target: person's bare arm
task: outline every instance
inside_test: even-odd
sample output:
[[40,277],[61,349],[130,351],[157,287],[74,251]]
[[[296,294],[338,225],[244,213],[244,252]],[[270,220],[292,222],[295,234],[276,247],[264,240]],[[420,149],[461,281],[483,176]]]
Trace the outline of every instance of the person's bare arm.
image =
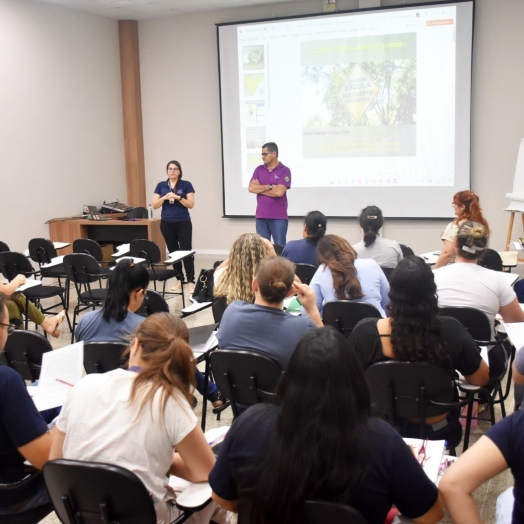
[[155,193],[153,198],[152,205],[153,209],[158,209],[162,206],[166,199],[167,195],[163,197],[162,197],[158,194]]
[[293,285],[294,289],[296,290],[298,299],[300,303],[304,308],[308,316],[314,324],[318,327],[324,327],[324,325],[316,303],[316,296],[314,291],[307,285],[302,283],[298,283],[295,281]]
[[53,439],[49,431],[25,445],[17,448],[21,455],[37,469],[41,470],[50,457],[50,452],[53,440]]
[[26,277],[20,273],[10,282],[6,284],[0,283],[0,293],[1,293],[9,297],[14,293],[19,286],[23,285],[26,281]]
[[212,492],[212,499],[219,505],[226,510],[229,511],[233,512],[238,513],[238,501],[231,501],[224,499],[220,497],[214,492]]
[[513,322],[524,322],[524,312],[520,306],[520,305],[516,296],[513,301],[508,304],[504,306],[500,307],[499,312],[504,322],[512,323]]
[[443,266],[447,265],[455,254],[456,252],[455,243],[448,240],[444,240],[441,252],[437,261],[433,267],[433,270]]
[[170,473],[179,477],[192,482],[203,482],[208,480],[209,474],[215,463],[215,457],[205,438],[200,426],[196,426],[176,447],[177,453],[175,451]]
[[282,185],[278,184],[280,185],[273,185],[272,189],[264,192],[265,195],[275,198],[278,198],[282,196],[286,193],[287,189],[286,185]]
[[194,206],[194,193],[188,193],[186,197],[185,198],[181,197],[179,201],[183,206],[191,210]]
[[472,494],[480,485],[505,470],[508,466],[498,447],[487,436],[483,436],[457,460],[448,468],[439,485],[439,490],[455,524],[483,524]]
[[60,430],[55,426],[52,431],[53,433],[53,440],[50,452],[50,460],[58,459],[63,457],[63,446],[66,434]]
[[260,184],[258,180],[254,179],[255,180],[251,180],[248,189],[250,193],[258,194],[262,193],[266,193],[269,189],[269,185],[264,185]]
[[464,377],[470,384],[479,386],[483,386],[487,384],[489,380],[489,368],[487,364],[484,360],[481,360],[479,367],[476,372],[472,374]]
[[443,506],[442,501],[440,496],[439,496],[430,510],[429,510],[423,515],[419,517],[411,519],[415,522],[419,524],[435,524],[439,522],[443,517]]

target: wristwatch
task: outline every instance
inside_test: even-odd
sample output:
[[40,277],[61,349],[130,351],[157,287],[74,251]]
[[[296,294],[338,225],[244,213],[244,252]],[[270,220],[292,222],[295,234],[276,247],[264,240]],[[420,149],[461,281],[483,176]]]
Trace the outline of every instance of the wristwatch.
[[272,190],[273,189],[273,185],[271,184],[269,184],[269,190]]

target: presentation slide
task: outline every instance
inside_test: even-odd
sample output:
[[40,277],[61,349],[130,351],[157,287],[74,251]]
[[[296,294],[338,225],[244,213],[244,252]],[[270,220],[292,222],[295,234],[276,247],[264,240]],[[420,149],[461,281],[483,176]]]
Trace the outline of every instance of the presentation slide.
[[292,171],[292,187],[288,194],[290,216],[302,216],[312,209],[319,209],[329,216],[353,217],[368,204],[380,205],[387,217],[410,218],[443,218],[453,215],[450,204],[454,192],[470,188],[470,108],[473,5],[470,1],[434,5],[342,13],[333,15],[218,25],[220,66],[224,175],[224,215],[229,216],[253,216],[257,202],[247,189],[254,170],[261,162],[260,149],[265,142],[277,142],[279,149],[279,159]]

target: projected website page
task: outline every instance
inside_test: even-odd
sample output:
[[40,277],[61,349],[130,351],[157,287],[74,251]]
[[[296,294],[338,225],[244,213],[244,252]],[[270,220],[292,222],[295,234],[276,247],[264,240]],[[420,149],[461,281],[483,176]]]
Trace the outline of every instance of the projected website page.
[[[261,162],[260,151],[263,143],[276,141],[280,150],[279,158],[292,170],[292,188],[439,188],[469,188],[469,81],[467,77],[463,96],[457,93],[457,5],[439,6],[245,24],[236,25],[236,87],[235,106],[228,118],[238,117],[237,131],[225,134],[224,152],[226,165],[241,171],[241,186],[246,190],[254,170]],[[465,62],[471,59],[471,38],[469,34],[466,43]],[[447,208],[453,191],[448,189],[445,199]],[[457,112],[457,100],[467,107]],[[457,124],[457,113],[465,121]],[[460,147],[457,159],[457,143]]]

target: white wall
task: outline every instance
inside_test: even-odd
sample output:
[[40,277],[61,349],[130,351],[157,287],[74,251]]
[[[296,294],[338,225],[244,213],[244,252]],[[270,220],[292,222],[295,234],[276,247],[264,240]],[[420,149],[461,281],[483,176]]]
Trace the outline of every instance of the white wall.
[[[196,191],[196,205],[192,213],[194,232],[194,247],[200,250],[227,250],[235,237],[244,232],[254,230],[254,220],[222,218],[222,198],[219,91],[215,23],[320,12],[321,0],[316,0],[141,21],[139,27],[147,195],[152,195],[156,183],[165,177],[165,163],[172,158],[181,160],[185,177],[194,184]],[[524,3],[520,0],[477,0],[474,55],[472,122],[472,188],[478,193],[493,232],[492,247],[503,249],[509,217],[502,209],[508,205],[504,195],[511,190],[518,146],[524,134],[524,55],[521,51],[524,47]],[[384,235],[411,246],[418,253],[440,248],[439,236],[446,222],[423,220],[419,221],[391,221],[386,224]],[[355,220],[330,220],[328,231],[345,237],[351,242],[358,241],[360,233]],[[298,238],[301,233],[301,220],[291,220],[288,238]],[[358,0],[338,0],[338,9],[354,9],[358,7]],[[383,6],[401,3],[392,0],[383,0]],[[325,212],[330,205],[320,202],[318,208]],[[514,237],[522,235],[517,227]],[[280,156],[285,164],[285,151]]]
[[83,204],[101,204],[104,199],[126,198],[118,33],[117,21],[94,16],[45,3],[22,0],[0,0],[0,218],[0,238],[14,250],[24,250],[32,237],[48,236],[48,227],[44,224],[49,218],[81,214]]

